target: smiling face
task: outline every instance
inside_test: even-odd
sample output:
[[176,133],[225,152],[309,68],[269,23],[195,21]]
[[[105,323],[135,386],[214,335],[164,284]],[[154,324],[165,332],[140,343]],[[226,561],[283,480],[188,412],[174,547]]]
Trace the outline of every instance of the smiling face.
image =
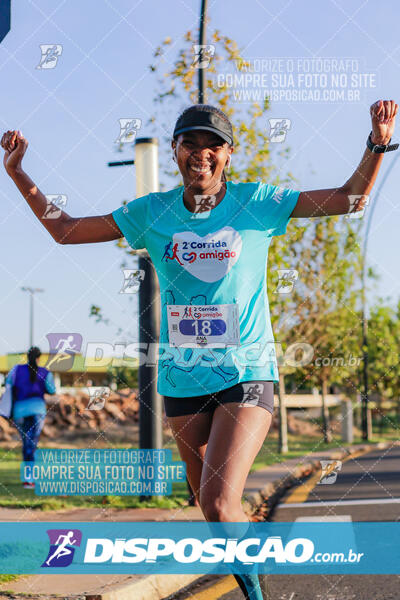
[[182,175],[185,188],[204,191],[218,187],[220,183],[223,170],[227,165],[229,157],[233,151],[233,147],[226,142],[219,136],[213,132],[201,130],[192,130],[179,135],[176,140],[172,140],[172,147],[176,157],[178,167]]

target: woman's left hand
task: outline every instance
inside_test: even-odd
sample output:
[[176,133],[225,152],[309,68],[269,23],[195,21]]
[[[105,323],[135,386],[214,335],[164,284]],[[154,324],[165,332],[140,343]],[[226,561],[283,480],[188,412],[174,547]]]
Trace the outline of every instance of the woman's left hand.
[[376,144],[385,145],[389,143],[393,133],[395,125],[395,119],[398,109],[398,105],[392,100],[379,100],[370,106],[370,111],[372,123],[372,142]]

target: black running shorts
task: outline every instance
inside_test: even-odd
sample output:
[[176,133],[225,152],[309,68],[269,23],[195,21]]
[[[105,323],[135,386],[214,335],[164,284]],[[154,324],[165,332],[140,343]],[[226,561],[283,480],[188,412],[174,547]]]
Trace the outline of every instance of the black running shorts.
[[243,405],[256,406],[260,406],[268,411],[272,414],[274,407],[274,386],[272,381],[252,381],[238,383],[232,387],[206,395],[190,397],[176,397],[164,396],[164,404],[167,417],[179,416],[207,412],[213,412],[221,404],[233,402],[237,402]]

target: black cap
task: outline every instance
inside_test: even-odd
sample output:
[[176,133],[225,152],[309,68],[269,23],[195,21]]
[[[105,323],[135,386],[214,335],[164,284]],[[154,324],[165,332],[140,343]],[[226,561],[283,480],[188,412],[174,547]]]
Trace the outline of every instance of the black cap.
[[230,121],[222,117],[213,106],[207,105],[199,104],[193,106],[186,110],[179,118],[176,123],[173,134],[173,138],[184,132],[194,130],[204,130],[211,131],[218,135],[225,141],[233,146],[233,133]]

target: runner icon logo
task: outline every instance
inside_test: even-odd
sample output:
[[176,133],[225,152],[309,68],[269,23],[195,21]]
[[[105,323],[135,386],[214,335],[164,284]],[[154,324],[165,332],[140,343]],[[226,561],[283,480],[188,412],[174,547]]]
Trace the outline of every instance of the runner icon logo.
[[41,219],[56,219],[60,217],[62,213],[62,209],[66,206],[67,202],[67,196],[63,194],[48,194],[44,197],[46,197],[47,204],[46,209]]
[[322,471],[320,479],[318,483],[321,484],[332,484],[336,481],[338,474],[342,467],[342,462],[339,460],[321,460],[320,462]]
[[366,208],[369,204],[369,195],[349,195],[349,214],[347,214],[345,218],[358,219],[362,218],[365,212]]
[[210,63],[211,59],[215,53],[215,46],[210,44],[208,45],[193,45],[194,58],[191,66],[197,69],[203,69],[208,67]]
[[49,537],[50,545],[48,554],[44,562],[40,567],[66,567],[71,564],[75,553],[75,548],[80,546],[82,538],[82,532],[77,529],[51,529],[46,531]]
[[82,345],[82,336],[78,333],[50,333],[46,335],[49,343],[49,352],[48,359],[45,365],[46,368],[53,371],[67,371],[73,366],[75,355],[80,352]]
[[195,210],[191,218],[207,218],[211,214],[211,210],[215,207],[216,203],[216,195],[195,195],[194,197],[196,205]]
[[139,291],[140,286],[140,282],[144,280],[145,274],[145,270],[123,269],[123,273],[124,279],[123,286],[119,293],[123,293],[127,294],[136,293]]
[[291,120],[286,118],[276,119],[278,118],[269,118],[270,129],[270,133],[269,138],[271,143],[279,143],[284,141],[286,137],[288,131],[291,127]]
[[119,121],[120,128],[120,132],[118,137],[114,143],[119,144],[132,143],[135,141],[138,130],[141,128],[142,121],[138,118],[120,118]]
[[62,53],[63,46],[59,44],[40,44],[41,58],[39,63],[36,67],[36,69],[52,69],[56,67],[58,60]]
[[285,269],[283,270],[278,270],[278,274],[279,278],[278,285],[275,293],[285,294],[290,293],[293,289],[294,285],[298,278],[298,271],[294,269]]
[[252,405],[258,405],[259,402],[264,389],[264,384],[255,384],[248,383],[250,384],[242,383],[243,389],[243,393],[244,391],[243,398],[241,404]]
[[95,411],[103,409],[106,401],[109,397],[111,393],[111,388],[107,387],[88,387],[87,389],[89,397],[89,401],[86,410],[90,410]]

